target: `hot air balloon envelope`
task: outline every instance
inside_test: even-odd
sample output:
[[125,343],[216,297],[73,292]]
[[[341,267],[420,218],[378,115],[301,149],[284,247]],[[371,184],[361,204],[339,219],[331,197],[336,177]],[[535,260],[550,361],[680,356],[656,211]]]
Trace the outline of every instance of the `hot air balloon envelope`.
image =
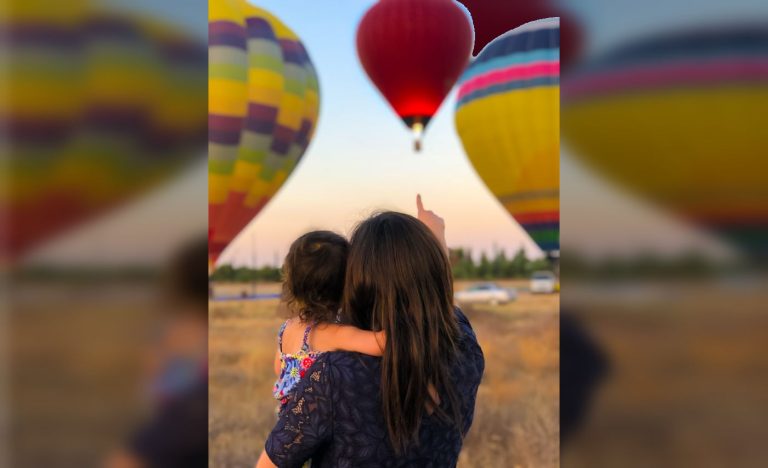
[[559,251],[559,20],[555,17],[526,24],[503,35],[489,44],[470,66],[460,79],[455,117],[456,127],[467,155],[478,173],[490,190],[544,252]]
[[426,127],[466,66],[470,58],[474,35],[471,20],[462,7],[452,0],[380,0],[365,13],[357,29],[357,50],[361,64],[372,81],[406,125],[419,135]]
[[466,6],[472,16],[475,30],[475,43],[473,53],[476,57],[486,45],[502,34],[523,24],[540,19],[552,17],[560,17],[561,27],[561,61],[566,67],[577,58],[581,50],[583,40],[579,24],[576,19],[564,12],[551,0],[457,0]]
[[315,70],[304,46],[295,34],[273,15],[242,0],[216,0],[209,3],[209,259],[212,264],[224,249],[263,208],[290,174],[306,150],[314,131],[319,109],[319,90]]
[[751,28],[740,25],[706,30],[680,31],[635,42],[596,58],[575,71],[564,84],[563,103],[563,132],[576,156],[600,173],[696,224],[718,233],[745,251],[764,258],[768,255],[768,172],[757,169],[764,166],[768,136],[762,120],[768,100],[768,34],[764,26]]
[[8,237],[0,252],[0,261],[15,262],[48,240],[133,198],[165,181],[202,154],[205,146],[206,69],[207,61],[204,42],[190,37],[167,24],[128,14],[94,10],[81,2],[66,3],[66,14],[50,8],[49,2],[27,2],[11,11],[4,23],[12,53],[7,54],[10,72],[4,84],[8,89],[4,116],[10,141],[7,169],[13,175],[7,182],[8,197],[0,197],[0,212],[7,214]]

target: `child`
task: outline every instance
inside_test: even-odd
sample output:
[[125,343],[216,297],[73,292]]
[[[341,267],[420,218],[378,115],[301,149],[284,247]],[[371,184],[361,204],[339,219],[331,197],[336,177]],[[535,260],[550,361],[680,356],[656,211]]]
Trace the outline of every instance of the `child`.
[[293,316],[281,326],[278,336],[278,348],[275,359],[275,372],[278,377],[273,389],[274,397],[283,404],[287,402],[289,392],[299,381],[321,352],[338,350],[351,351],[381,357],[386,338],[383,332],[364,331],[354,327],[338,324],[338,313],[344,286],[349,242],[340,235],[327,231],[314,231],[303,235],[293,242],[286,257],[283,268],[283,298]]

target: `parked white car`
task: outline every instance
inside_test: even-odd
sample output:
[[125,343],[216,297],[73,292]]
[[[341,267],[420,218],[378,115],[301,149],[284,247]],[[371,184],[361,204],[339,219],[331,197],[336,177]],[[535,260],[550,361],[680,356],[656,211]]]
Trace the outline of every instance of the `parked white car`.
[[554,293],[557,289],[557,279],[554,273],[547,271],[537,271],[532,274],[530,282],[530,293]]
[[455,293],[455,301],[462,303],[487,303],[492,305],[496,305],[514,301],[518,295],[514,289],[500,287],[494,283],[480,283],[471,286],[466,289]]

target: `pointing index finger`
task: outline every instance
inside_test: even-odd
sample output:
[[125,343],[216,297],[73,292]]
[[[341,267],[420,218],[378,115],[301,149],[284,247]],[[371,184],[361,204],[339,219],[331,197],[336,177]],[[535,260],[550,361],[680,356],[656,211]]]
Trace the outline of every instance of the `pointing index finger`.
[[424,210],[423,204],[422,202],[421,195],[419,194],[417,194],[416,202],[417,204],[417,209],[419,213],[423,212]]

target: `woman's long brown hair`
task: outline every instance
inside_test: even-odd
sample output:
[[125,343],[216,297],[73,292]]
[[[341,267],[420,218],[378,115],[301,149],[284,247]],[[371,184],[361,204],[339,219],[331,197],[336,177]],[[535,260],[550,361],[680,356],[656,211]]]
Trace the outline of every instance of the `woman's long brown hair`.
[[[400,454],[417,440],[422,417],[428,407],[447,423],[461,428],[458,400],[450,376],[449,366],[455,354],[459,330],[453,307],[453,288],[450,267],[446,252],[428,228],[413,216],[395,212],[384,212],[373,216],[360,224],[352,235],[347,267],[343,311],[350,322],[363,329],[385,330],[387,338],[381,369],[381,393],[384,417],[393,448]],[[437,391],[437,396],[430,392],[430,386]]]

